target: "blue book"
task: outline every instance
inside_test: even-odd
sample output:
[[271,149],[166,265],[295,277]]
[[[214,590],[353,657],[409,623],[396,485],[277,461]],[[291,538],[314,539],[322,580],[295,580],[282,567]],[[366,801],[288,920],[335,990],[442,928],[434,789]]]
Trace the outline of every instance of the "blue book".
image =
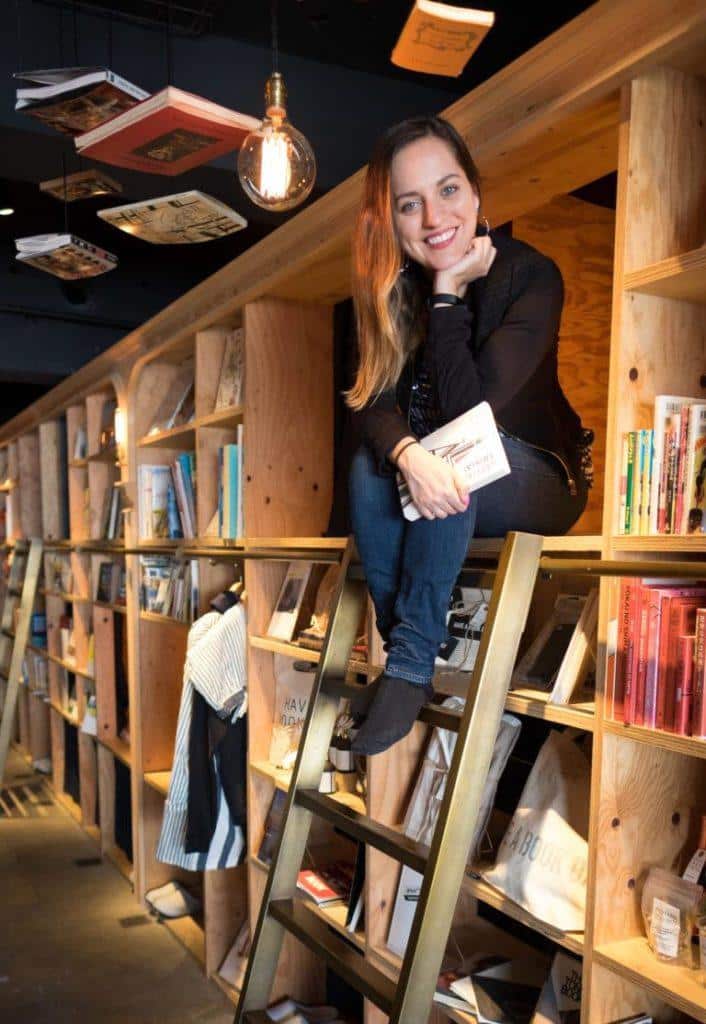
[[173,483],[169,482],[167,493],[167,506],[168,534],[169,538],[176,539],[183,538],[183,532],[176,499],[176,495]]
[[229,531],[229,537],[233,539],[237,538],[238,516],[237,518],[239,484],[238,467],[238,445],[233,444],[228,446],[229,478],[230,494],[229,521],[228,525]]

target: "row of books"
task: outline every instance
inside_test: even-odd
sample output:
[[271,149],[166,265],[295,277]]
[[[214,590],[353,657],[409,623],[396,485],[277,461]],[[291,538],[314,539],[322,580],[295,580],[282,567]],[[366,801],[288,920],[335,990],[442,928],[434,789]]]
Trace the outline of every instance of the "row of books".
[[237,429],[238,444],[226,444],[218,449],[218,471],[219,475],[218,498],[218,536],[227,539],[235,539],[243,536],[243,489],[242,484],[243,474],[242,470],[243,460],[243,428],[241,423]]
[[191,623],[199,612],[199,572],[197,560],[183,561],[164,556],[141,556],[140,565],[140,606],[142,610],[174,618]]
[[695,398],[659,394],[655,399],[653,428],[626,432],[622,439],[622,452],[618,533],[628,535],[669,534],[699,534],[704,532],[704,497],[706,474],[706,404]]
[[122,484],[116,480],[111,487],[106,488],[102,516],[102,521],[100,525],[100,537],[109,540],[115,540],[124,538],[124,500]]
[[138,470],[139,533],[142,540],[165,538],[194,538],[197,532],[196,515],[196,491],[195,452],[179,454],[172,464],[141,465]]
[[706,675],[706,585],[685,586],[678,581],[626,578],[620,583],[616,612],[608,622],[606,696],[608,713],[615,721],[697,737],[706,737],[706,702],[704,698],[704,679]]

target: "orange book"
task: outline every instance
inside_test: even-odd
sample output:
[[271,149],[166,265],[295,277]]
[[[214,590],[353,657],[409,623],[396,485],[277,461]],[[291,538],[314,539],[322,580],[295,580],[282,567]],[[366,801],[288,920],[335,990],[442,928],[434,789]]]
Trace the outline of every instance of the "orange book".
[[240,147],[246,136],[260,125],[258,119],[225,108],[193,94],[170,86],[96,128],[75,138],[76,148],[80,154],[111,164],[145,172],[175,176]]
[[391,55],[392,62],[398,66],[415,71],[448,76],[458,76],[493,24],[495,17],[493,11],[475,10],[429,0],[416,0]]

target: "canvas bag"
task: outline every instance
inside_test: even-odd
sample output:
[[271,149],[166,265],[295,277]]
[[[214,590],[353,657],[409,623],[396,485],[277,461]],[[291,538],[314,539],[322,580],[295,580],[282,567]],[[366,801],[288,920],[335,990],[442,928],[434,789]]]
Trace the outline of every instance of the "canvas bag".
[[305,662],[294,662],[290,656],[274,654],[275,694],[274,716],[269,755],[269,760],[275,767],[287,769],[292,767],[297,753],[309,700],[315,677],[315,666]]
[[565,931],[584,931],[588,848],[587,844],[590,785],[590,762],[569,733],[552,732],[542,746],[528,778],[511,822],[499,848],[495,866],[483,875],[486,880],[539,919]]

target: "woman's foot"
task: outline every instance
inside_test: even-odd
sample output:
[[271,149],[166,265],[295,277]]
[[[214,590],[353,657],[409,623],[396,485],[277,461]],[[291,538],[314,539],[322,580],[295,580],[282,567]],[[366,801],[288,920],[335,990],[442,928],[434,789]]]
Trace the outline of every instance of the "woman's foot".
[[384,677],[384,673],[381,673],[374,681],[358,687],[359,692],[349,700],[349,712],[359,726],[365,718],[366,718],[372,703],[378,692],[381,682]]
[[387,749],[406,735],[410,731],[422,708],[434,696],[431,684],[421,685],[411,683],[407,680],[384,673],[377,682],[376,691],[371,702],[365,719],[352,744],[352,752],[357,755],[374,755]]

